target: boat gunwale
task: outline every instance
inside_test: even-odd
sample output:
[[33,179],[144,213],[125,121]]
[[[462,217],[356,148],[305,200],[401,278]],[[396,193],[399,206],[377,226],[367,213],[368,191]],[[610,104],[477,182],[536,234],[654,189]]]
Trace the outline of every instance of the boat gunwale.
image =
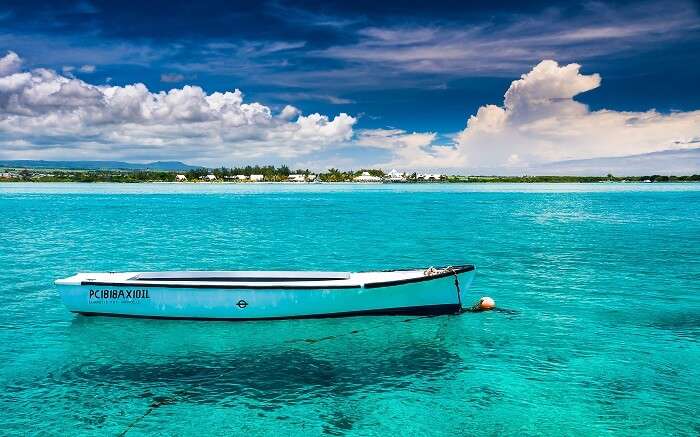
[[[137,282],[93,281],[81,281],[80,286],[96,285],[130,287],[180,288],[197,289],[267,289],[290,290],[327,289],[336,289],[379,288],[396,286],[433,280],[464,273],[475,270],[475,266],[468,264],[463,265],[451,266],[449,270],[434,274],[389,281],[368,282],[363,284],[327,285],[261,285],[233,284],[229,281],[225,283],[193,284],[172,283],[154,282],[150,282],[142,280]],[[426,270],[426,268],[418,269],[385,270],[380,272],[384,273],[417,270],[415,271]],[[371,272],[357,272],[360,273],[372,273]]]

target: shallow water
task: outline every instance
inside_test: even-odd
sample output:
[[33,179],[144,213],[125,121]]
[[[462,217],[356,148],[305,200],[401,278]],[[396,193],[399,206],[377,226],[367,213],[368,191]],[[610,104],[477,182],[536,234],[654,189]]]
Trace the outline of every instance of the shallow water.
[[[572,184],[394,185],[20,184],[0,184],[0,344],[1,428],[4,434],[169,435],[245,433],[249,435],[457,435],[573,435],[697,435],[700,431],[700,346],[700,184]],[[502,311],[430,318],[384,317],[237,323],[164,321],[76,317],[64,310],[51,281],[78,271],[212,269],[299,269],[366,270],[463,263],[475,263],[478,272],[469,296],[492,295]]]

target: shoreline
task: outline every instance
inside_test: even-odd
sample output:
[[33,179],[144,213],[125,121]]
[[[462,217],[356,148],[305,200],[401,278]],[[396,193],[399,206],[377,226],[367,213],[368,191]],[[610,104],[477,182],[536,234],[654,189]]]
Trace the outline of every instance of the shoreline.
[[560,184],[613,185],[627,185],[669,184],[698,184],[700,180],[675,180],[653,181],[597,181],[575,180],[553,180],[549,181],[539,180],[503,180],[508,178],[502,179],[474,180],[440,181],[418,181],[396,182],[361,182],[345,181],[311,182],[268,181],[254,182],[215,182],[193,181],[178,182],[168,181],[121,181],[117,180],[111,181],[80,181],[60,180],[56,181],[36,180],[0,180],[0,184],[17,184],[21,183],[38,184],[118,184],[128,185],[149,184],[174,185],[199,185],[208,186],[225,185],[240,186],[273,185],[305,186],[322,185],[355,185],[359,186],[408,185],[453,185],[490,184]]

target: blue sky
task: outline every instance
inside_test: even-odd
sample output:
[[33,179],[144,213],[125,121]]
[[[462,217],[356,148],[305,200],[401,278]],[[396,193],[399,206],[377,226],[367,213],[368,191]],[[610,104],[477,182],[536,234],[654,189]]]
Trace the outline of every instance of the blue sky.
[[[82,131],[65,132],[64,136],[24,134],[21,128],[37,123],[21,111],[3,110],[13,120],[0,128],[0,139],[7,142],[4,157],[127,158],[135,160],[173,158],[209,164],[271,161],[315,165],[397,165],[447,168],[452,158],[407,160],[412,150],[436,157],[449,148],[458,148],[469,118],[488,105],[504,106],[504,95],[513,82],[545,60],[553,60],[561,67],[576,63],[580,77],[599,75],[603,81],[573,95],[545,92],[552,100],[567,99],[585,104],[592,115],[602,110],[655,115],[690,114],[683,122],[682,137],[658,134],[655,143],[692,145],[700,135],[694,115],[700,103],[700,32],[699,3],[686,1],[601,3],[491,2],[309,2],[143,2],[134,7],[121,2],[9,1],[0,5],[0,56],[13,52],[21,59],[21,66],[10,70],[13,75],[46,67],[61,77],[98,87],[125,87],[142,82],[151,94],[196,85],[207,95],[240,89],[245,103],[256,103],[268,109],[273,118],[289,104],[305,116],[317,113],[332,122],[340,113],[352,118],[350,133],[338,124],[324,140],[303,135],[295,139],[317,145],[297,148],[291,136],[282,141],[289,151],[261,144],[279,137],[282,126],[224,140],[213,150],[197,155],[197,144],[174,142],[167,150],[155,148],[152,136],[107,141],[89,122]],[[576,153],[518,153],[503,152],[502,157],[481,161],[466,158],[494,141],[514,141],[511,136],[474,140],[471,153],[461,153],[458,168],[496,169],[519,162],[523,167],[546,161],[657,152],[668,146],[631,148],[610,140],[610,154],[598,149]],[[675,127],[677,120],[655,119],[654,133]],[[63,115],[75,110],[68,95],[56,95],[65,104],[57,111]],[[320,133],[325,120],[321,118],[313,126]],[[517,134],[526,152],[529,139]],[[522,133],[529,125],[518,125],[511,129]],[[572,144],[583,144],[594,140],[577,138]],[[630,116],[618,125],[630,126],[630,121]],[[299,121],[290,112],[289,123]]]

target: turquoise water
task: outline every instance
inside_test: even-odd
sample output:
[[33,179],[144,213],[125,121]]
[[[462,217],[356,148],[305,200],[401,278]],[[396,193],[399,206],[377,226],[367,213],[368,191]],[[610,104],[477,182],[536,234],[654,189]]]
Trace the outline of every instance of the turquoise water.
[[[388,435],[697,435],[700,431],[700,184],[490,185],[222,185],[0,184],[0,374],[1,434],[84,435]],[[463,263],[475,263],[478,272],[469,296],[491,295],[503,311],[429,318],[383,317],[238,323],[165,321],[76,317],[64,310],[51,281],[78,271],[200,269],[301,269],[366,270]]]

